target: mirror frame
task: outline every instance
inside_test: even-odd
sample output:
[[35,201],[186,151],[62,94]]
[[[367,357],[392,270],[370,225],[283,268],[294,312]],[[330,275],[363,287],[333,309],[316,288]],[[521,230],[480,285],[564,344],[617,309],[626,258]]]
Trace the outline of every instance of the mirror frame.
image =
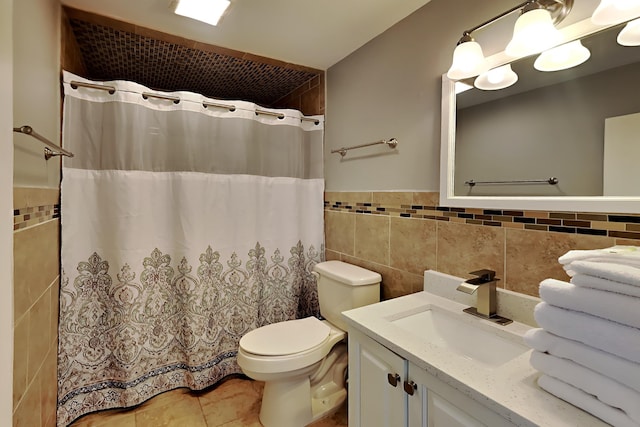
[[[445,73],[442,78],[441,129],[440,180],[440,206],[488,209],[531,210],[585,212],[634,213],[640,213],[640,196],[507,196],[455,196],[454,191],[455,161],[456,102],[455,81],[449,79]],[[619,24],[608,26],[596,25],[588,18],[560,30],[563,36],[561,44],[588,36]],[[487,58],[489,69],[521,59],[507,56],[503,51]]]

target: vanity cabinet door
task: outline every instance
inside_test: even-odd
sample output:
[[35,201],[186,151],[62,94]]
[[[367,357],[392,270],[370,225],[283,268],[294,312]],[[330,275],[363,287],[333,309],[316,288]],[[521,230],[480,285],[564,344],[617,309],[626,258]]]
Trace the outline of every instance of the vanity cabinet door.
[[430,374],[426,371],[408,362],[408,372],[407,379],[408,383],[415,384],[413,395],[408,395],[408,427],[513,427],[512,423]]
[[402,427],[407,425],[406,403],[405,394],[403,390],[403,381],[406,376],[406,360],[391,351],[385,347],[357,331],[349,331],[349,426],[354,427]]

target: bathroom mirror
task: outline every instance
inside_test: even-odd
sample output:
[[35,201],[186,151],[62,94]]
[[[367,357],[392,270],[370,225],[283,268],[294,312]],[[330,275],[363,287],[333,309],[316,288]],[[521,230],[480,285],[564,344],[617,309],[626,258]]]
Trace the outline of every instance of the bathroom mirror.
[[[506,209],[559,210],[640,213],[640,95],[640,47],[620,46],[615,40],[623,25],[607,28],[593,24],[588,19],[562,29],[564,41],[580,39],[591,52],[591,58],[579,66],[561,71],[541,72],[534,69],[535,56],[512,61],[511,66],[519,77],[518,83],[508,88],[495,91],[483,91],[475,88],[456,95],[455,84],[443,75],[442,100],[441,203],[445,206]],[[502,53],[487,58],[491,68],[508,63],[512,60]]]

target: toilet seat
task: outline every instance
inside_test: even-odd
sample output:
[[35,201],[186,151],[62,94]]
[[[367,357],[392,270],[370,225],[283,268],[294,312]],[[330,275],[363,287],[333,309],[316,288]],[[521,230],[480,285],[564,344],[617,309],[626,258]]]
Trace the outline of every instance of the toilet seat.
[[[300,369],[307,368],[322,360],[331,350],[337,342],[341,341],[345,338],[346,333],[327,322],[318,320],[314,317],[283,322],[281,324],[302,320],[313,319],[306,322],[300,322],[300,325],[310,326],[316,333],[314,340],[308,340],[309,347],[298,352],[286,354],[272,355],[266,355],[255,353],[249,350],[264,351],[264,347],[251,348],[252,340],[246,341],[245,337],[254,332],[259,336],[263,327],[257,329],[247,334],[241,338],[237,355],[238,363],[245,373],[250,372],[254,374],[272,374],[290,372]],[[292,340],[284,331],[277,339],[281,340]],[[274,330],[287,330],[288,326],[274,328]],[[276,351],[281,354],[287,351]],[[328,333],[324,336],[324,329]],[[250,348],[245,348],[246,344]],[[324,338],[320,338],[323,334]]]
[[239,344],[242,349],[255,355],[270,356],[285,356],[303,352],[311,349],[323,343],[329,335],[331,328],[321,321],[314,317],[307,317],[307,318],[285,321],[272,324],[261,327],[249,332],[242,337]]

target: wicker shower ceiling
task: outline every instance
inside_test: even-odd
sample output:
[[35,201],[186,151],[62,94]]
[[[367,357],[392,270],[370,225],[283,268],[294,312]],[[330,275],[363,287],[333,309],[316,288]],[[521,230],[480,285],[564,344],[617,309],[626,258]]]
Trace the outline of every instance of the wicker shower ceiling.
[[246,100],[268,107],[301,85],[319,75],[321,71],[256,57],[244,58],[233,50],[231,55],[188,47],[150,36],[70,17],[69,21],[77,42],[90,79],[101,80],[130,80],[157,90],[172,91],[182,90],[196,92],[212,98]]

